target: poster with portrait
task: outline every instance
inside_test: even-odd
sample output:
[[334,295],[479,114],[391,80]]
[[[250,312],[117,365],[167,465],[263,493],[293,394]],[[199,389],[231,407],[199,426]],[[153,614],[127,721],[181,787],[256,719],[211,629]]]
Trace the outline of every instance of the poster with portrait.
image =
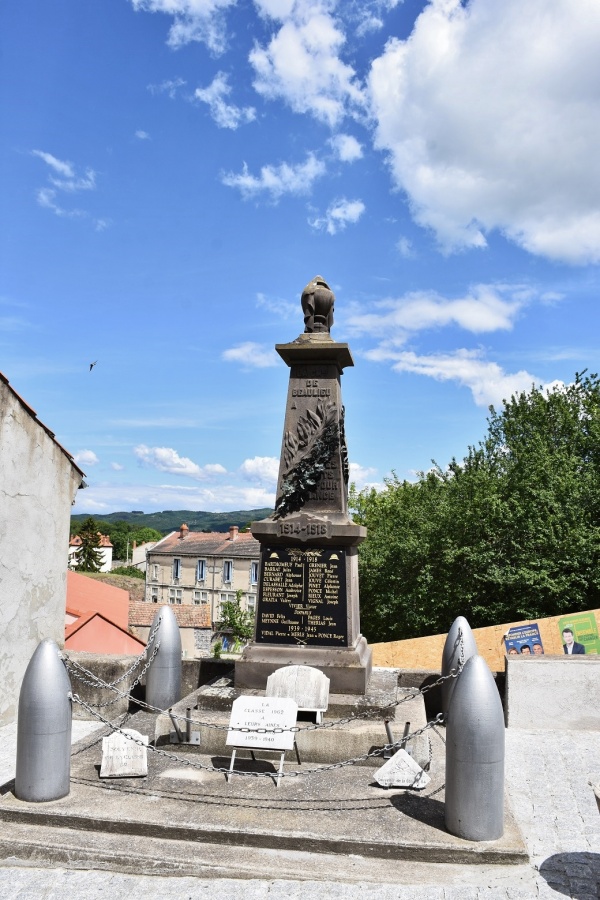
[[544,651],[538,624],[536,623],[531,623],[526,625],[511,627],[504,639],[506,651],[506,655],[543,655]]
[[562,617],[557,621],[564,653],[568,655],[587,655],[600,653],[600,639],[598,631],[598,626],[594,612],[585,612]]

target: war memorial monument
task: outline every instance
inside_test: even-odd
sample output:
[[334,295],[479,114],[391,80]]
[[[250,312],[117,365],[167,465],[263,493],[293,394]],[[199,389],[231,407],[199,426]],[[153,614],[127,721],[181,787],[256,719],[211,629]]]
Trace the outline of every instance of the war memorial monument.
[[358,568],[358,546],[367,536],[365,527],[354,524],[348,514],[348,463],[341,386],[342,371],[354,364],[348,344],[335,342],[330,333],[333,324],[334,294],[321,276],[317,276],[305,287],[301,298],[305,329],[293,342],[275,345],[277,351],[290,370],[275,508],[273,516],[252,524],[252,533],[262,547],[255,638],[235,666],[235,688],[264,689],[267,677],[277,668],[290,664],[316,667],[329,677],[333,693],[365,694],[371,673],[371,651],[360,632]]

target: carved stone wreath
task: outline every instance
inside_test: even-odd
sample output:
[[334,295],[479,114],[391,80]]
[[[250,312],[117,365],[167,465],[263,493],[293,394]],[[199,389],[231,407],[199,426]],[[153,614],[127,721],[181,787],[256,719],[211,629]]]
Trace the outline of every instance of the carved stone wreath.
[[295,435],[290,431],[286,432],[283,449],[283,460],[285,468],[280,495],[276,501],[274,519],[281,518],[302,508],[322,476],[331,458],[340,445],[340,426],[338,422],[338,409],[335,403],[319,401],[314,411],[308,408],[305,415],[299,417]]

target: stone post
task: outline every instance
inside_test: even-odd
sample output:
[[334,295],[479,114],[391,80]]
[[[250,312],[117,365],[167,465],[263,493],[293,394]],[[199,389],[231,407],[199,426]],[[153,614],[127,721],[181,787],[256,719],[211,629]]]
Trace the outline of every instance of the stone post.
[[149,634],[153,633],[160,616],[160,624],[153,640],[148,646],[148,655],[152,654],[156,645],[160,645],[158,650],[148,669],[146,676],[146,702],[157,709],[164,710],[169,708],[181,699],[182,659],[182,652],[180,631],[173,610],[167,605],[160,607],[155,616]]
[[457,680],[448,711],[446,742],[445,822],[449,832],[459,837],[473,841],[487,841],[500,839],[504,828],[504,774],[505,740],[504,718],[500,697],[493,677],[483,657],[475,655],[469,658]]
[[38,645],[26,669],[20,692],[18,712],[15,794],[18,799],[30,802],[43,802],[55,800],[68,795],[70,790],[70,765],[72,718],[71,684],[55,641],[46,639]]

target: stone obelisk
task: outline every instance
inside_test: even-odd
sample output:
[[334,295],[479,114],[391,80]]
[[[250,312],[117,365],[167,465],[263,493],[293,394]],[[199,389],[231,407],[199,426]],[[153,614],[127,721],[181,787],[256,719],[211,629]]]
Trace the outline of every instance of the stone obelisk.
[[330,692],[364,694],[371,674],[371,652],[359,628],[358,545],[366,538],[366,529],[353,523],[348,514],[348,463],[340,382],[343,369],[354,365],[347,343],[336,343],[329,332],[333,322],[334,294],[321,276],[315,277],[302,292],[305,331],[290,343],[276,345],[277,352],[290,368],[289,384],[274,515],[251,525],[252,534],[262,545],[255,636],[235,666],[235,688],[264,689],[269,673],[287,664],[315,666],[331,678]]

